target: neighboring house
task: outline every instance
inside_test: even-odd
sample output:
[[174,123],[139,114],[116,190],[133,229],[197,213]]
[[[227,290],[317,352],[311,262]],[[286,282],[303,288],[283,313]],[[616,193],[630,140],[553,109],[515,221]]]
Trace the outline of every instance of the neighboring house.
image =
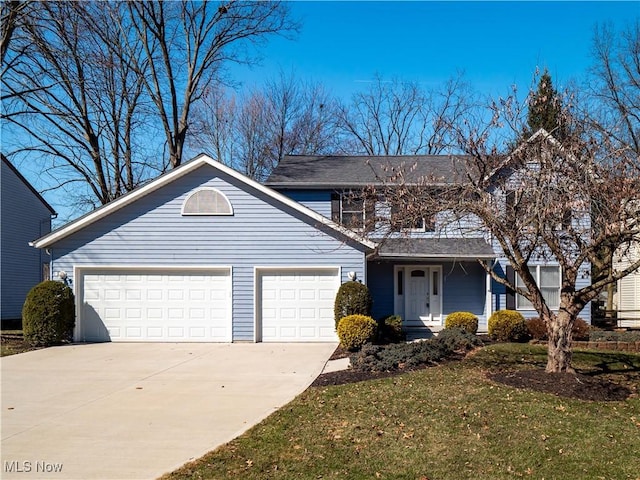
[[[619,322],[617,323],[622,327],[640,327],[640,270],[636,270],[635,272],[619,280],[617,284],[617,306]],[[632,245],[623,254],[615,255],[613,269],[619,269],[627,267],[640,258],[640,243],[637,242]]]
[[35,241],[33,246],[51,251],[54,275],[64,272],[75,290],[77,310],[75,341],[336,341],[332,304],[340,284],[354,274],[360,279],[366,279],[366,256],[376,247],[373,243],[299,203],[205,156],[201,155],[153,181]]
[[1,273],[1,317],[3,321],[21,319],[21,311],[27,294],[32,287],[49,277],[49,257],[45,250],[36,250],[29,246],[29,242],[51,231],[51,220],[55,213],[53,209],[34,188],[2,154],[1,156],[1,233],[0,261]]

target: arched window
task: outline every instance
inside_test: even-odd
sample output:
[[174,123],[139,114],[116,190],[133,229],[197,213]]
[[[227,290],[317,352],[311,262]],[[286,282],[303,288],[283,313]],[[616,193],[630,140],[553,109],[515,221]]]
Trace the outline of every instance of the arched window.
[[182,211],[182,215],[233,215],[233,209],[227,197],[221,192],[213,188],[203,188],[194,192],[187,197],[183,204]]

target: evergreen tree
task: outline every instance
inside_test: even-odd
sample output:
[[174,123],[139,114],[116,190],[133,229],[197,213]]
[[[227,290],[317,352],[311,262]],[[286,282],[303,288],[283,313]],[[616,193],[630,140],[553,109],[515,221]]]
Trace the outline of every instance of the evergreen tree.
[[563,119],[562,102],[560,96],[553,86],[551,77],[546,68],[538,83],[537,91],[532,95],[529,101],[529,105],[525,138],[542,128],[551,134],[560,141],[566,136],[566,127]]

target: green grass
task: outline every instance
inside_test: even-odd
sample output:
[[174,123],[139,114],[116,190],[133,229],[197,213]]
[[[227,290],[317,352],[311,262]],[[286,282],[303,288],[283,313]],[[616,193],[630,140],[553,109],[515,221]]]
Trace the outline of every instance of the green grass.
[[[293,401],[242,436],[163,478],[167,480],[190,479],[332,479],[494,479],[530,478],[541,479],[640,479],[640,399],[636,397],[622,402],[587,402],[503,386],[487,380],[483,372],[499,369],[544,366],[547,360],[544,347],[525,345],[489,346],[466,360],[385,379],[324,388],[310,388]],[[640,382],[640,355],[577,351],[574,357],[574,365],[583,372],[608,370],[608,376],[625,375],[625,381]]]

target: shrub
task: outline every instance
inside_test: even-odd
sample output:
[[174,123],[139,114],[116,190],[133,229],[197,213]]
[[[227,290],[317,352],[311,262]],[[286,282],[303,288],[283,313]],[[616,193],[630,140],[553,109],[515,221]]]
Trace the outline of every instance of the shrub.
[[478,320],[477,316],[472,313],[468,312],[454,312],[446,316],[445,322],[445,329],[456,328],[462,328],[467,332],[474,335],[477,333],[478,327]]
[[527,330],[530,337],[535,340],[544,340],[548,339],[548,335],[546,322],[539,317],[535,317],[527,320],[526,321]]
[[348,315],[340,320],[337,328],[337,332],[341,345],[348,350],[356,350],[362,347],[365,343],[370,342],[375,339],[377,328],[377,322],[368,316],[362,315]]
[[500,310],[493,313],[489,319],[488,324],[488,334],[494,339],[501,342],[523,342],[528,340],[528,334],[525,319],[519,312],[512,310]]
[[415,368],[436,363],[445,359],[457,351],[470,349],[481,344],[478,338],[460,329],[444,330],[436,337],[423,341],[392,344],[384,346],[366,345],[358,352],[350,356],[352,370],[369,372],[390,371]]
[[405,340],[405,335],[402,329],[402,318],[398,315],[390,315],[379,320],[378,325],[379,340],[383,342],[389,342],[393,343]]
[[633,342],[640,341],[640,331],[613,331],[591,330],[589,337],[590,341],[606,341],[629,342]]
[[482,345],[482,343],[478,337],[474,333],[470,333],[463,328],[456,327],[454,328],[446,328],[438,333],[436,338],[440,342],[449,350],[453,352],[470,350],[478,346]]
[[[538,317],[526,320],[527,331],[530,337],[536,340],[547,340],[548,338],[547,326],[545,321]],[[572,330],[572,336],[575,341],[588,340],[589,338],[591,327],[583,319],[579,318],[574,322]]]
[[360,315],[371,316],[372,297],[367,286],[357,281],[349,281],[341,285],[336,295],[334,307],[334,313],[336,328],[342,318],[351,315]]
[[589,340],[590,332],[590,325],[585,321],[581,318],[577,318],[572,328],[572,336],[573,340],[580,341],[585,341]]
[[34,346],[48,346],[72,340],[75,323],[75,315],[74,296],[72,290],[61,282],[53,281],[45,281],[33,287],[27,296],[22,310],[23,324],[23,333],[25,341]]

